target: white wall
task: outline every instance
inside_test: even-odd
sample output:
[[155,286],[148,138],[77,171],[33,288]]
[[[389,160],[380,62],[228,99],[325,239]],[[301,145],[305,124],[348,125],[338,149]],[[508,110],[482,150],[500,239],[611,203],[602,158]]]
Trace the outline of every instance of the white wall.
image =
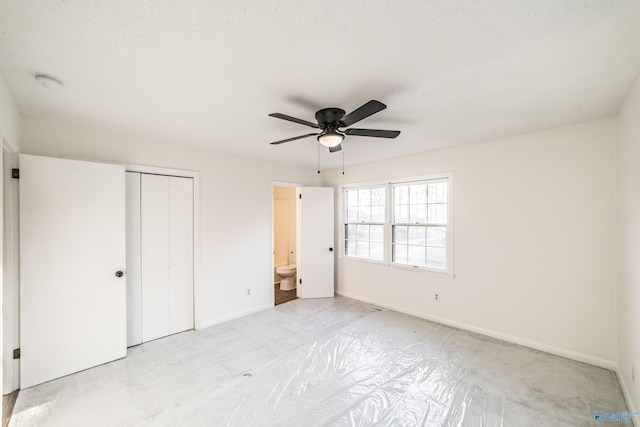
[[[618,262],[617,266],[618,280],[617,298],[618,304],[618,359],[617,357],[619,379],[627,397],[631,411],[640,411],[640,76],[636,81],[619,115],[617,155],[617,214]],[[635,382],[632,378],[632,363],[635,367]]]
[[[526,345],[609,368],[614,368],[616,359],[615,190],[615,119],[608,119],[568,127],[366,164],[347,167],[343,176],[338,169],[324,174],[325,184],[335,185],[415,176],[453,171],[454,199],[454,279],[439,278],[420,273],[360,262],[340,261],[337,265],[337,291],[342,294]],[[340,230],[340,212],[336,211],[336,229]],[[440,293],[441,302],[434,302],[434,292]],[[401,134],[401,139],[419,136]]]
[[[272,181],[299,182],[309,185],[318,185],[318,178],[315,169],[289,166],[223,153],[177,145],[168,142],[147,140],[48,119],[22,116],[22,153],[56,157],[63,156],[200,171],[201,236],[201,257],[200,292],[197,297],[200,310],[196,320],[200,325],[205,326],[270,306],[273,292],[273,272],[271,268],[271,229]],[[251,296],[245,296],[246,287],[251,289]]]
[[0,374],[0,382],[3,394],[8,393],[18,388],[18,381],[19,361],[11,359],[10,355],[13,349],[17,347],[17,328],[15,324],[18,314],[13,308],[18,298],[17,287],[17,247],[16,236],[13,232],[5,234],[4,225],[6,220],[8,229],[12,231],[17,220],[17,204],[14,197],[17,187],[16,182],[4,181],[8,179],[6,166],[15,166],[15,154],[20,150],[20,116],[13,97],[5,83],[4,77],[0,73],[0,146],[2,157],[0,164],[0,187],[3,191],[2,201],[0,205],[0,242],[2,246],[0,253],[0,279],[3,283],[0,287],[0,303],[3,307],[2,320],[0,320],[0,333],[2,337],[0,344],[2,351],[2,368]]
[[0,137],[11,143],[16,152],[19,148],[20,140],[20,115],[14,101],[13,97],[5,83],[4,77],[0,73],[0,129],[2,133]]

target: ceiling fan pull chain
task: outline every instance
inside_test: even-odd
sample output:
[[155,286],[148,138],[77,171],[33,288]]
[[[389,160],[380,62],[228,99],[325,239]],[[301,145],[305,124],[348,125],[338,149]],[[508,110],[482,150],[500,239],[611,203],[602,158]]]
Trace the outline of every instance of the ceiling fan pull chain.
[[317,161],[318,164],[317,169],[317,173],[320,174],[320,144],[316,144],[318,148]]
[[344,176],[344,149],[340,151],[342,151],[342,173]]

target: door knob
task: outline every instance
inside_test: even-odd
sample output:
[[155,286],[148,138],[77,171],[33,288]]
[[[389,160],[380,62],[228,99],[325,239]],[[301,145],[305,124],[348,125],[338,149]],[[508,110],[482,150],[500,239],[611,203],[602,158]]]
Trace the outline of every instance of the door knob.
[[124,273],[121,271],[116,271],[115,276],[119,278],[122,277],[123,277]]

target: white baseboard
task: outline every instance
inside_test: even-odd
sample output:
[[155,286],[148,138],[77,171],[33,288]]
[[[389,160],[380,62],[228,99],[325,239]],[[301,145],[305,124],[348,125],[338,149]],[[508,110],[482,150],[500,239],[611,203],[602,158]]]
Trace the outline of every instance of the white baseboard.
[[260,306],[259,306],[246,310],[229,315],[207,320],[201,321],[199,323],[196,327],[196,329],[202,329],[222,323],[242,317],[262,311],[273,308],[273,304],[265,304]]
[[593,365],[614,371],[616,370],[616,364],[615,362],[568,350],[533,341],[485,329],[439,317],[426,314],[372,299],[365,298],[342,291],[336,290],[336,294],[353,299],[372,304],[441,324],[454,327],[523,346],[573,360]]

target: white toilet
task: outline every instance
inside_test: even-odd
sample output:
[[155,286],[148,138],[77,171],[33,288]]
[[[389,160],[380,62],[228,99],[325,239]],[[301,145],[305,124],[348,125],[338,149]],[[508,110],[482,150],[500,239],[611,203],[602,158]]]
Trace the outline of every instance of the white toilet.
[[280,290],[286,291],[296,289],[296,282],[295,278],[296,274],[296,265],[294,264],[285,265],[276,267],[276,274],[281,277]]

